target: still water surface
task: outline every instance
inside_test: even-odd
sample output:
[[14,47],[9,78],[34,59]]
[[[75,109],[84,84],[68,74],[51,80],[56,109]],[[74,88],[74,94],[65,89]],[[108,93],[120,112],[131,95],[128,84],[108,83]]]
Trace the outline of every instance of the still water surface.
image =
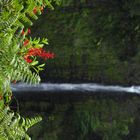
[[123,87],[119,86],[108,86],[90,83],[88,84],[53,84],[49,83],[44,84],[30,86],[25,84],[21,84],[11,85],[14,95],[18,99],[18,107],[15,100],[10,106],[16,106],[20,109],[20,113],[24,116],[31,116],[39,114],[43,117],[43,121],[29,130],[29,134],[33,140],[140,140],[140,116],[140,96],[139,98],[140,91],[140,87],[138,86]]

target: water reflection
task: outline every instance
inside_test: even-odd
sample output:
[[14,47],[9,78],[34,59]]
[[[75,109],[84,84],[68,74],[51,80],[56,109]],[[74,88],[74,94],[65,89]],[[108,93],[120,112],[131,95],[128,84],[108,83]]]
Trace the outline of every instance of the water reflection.
[[[26,116],[39,114],[43,116],[43,121],[29,130],[28,132],[33,140],[139,140],[140,134],[139,135],[140,125],[139,127],[140,119],[139,120],[140,113],[139,109],[140,107],[140,97],[136,94],[125,94],[129,91],[131,93],[135,92],[138,87],[131,87],[109,86],[105,86],[94,84],[46,84],[42,84],[34,87],[23,85],[13,86],[15,93],[14,95],[18,98],[19,102],[20,111],[22,115]],[[18,94],[18,88],[21,91]],[[42,89],[40,92],[38,88]]]

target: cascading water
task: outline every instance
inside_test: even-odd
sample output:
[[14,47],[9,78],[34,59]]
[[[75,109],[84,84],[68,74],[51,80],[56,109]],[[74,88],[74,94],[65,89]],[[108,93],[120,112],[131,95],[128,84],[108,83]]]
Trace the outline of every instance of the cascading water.
[[19,84],[12,84],[11,87],[13,92],[38,92],[38,91],[42,92],[49,91],[47,92],[66,91],[79,91],[84,92],[85,90],[85,94],[87,92],[98,92],[102,91],[107,92],[122,92],[133,93],[140,94],[140,86],[134,86],[126,87],[120,86],[104,85],[96,84],[92,83],[84,84],[86,83],[76,84],[64,83],[58,84],[54,83],[56,84],[48,83],[42,83],[38,85],[29,85],[21,83],[17,83]]

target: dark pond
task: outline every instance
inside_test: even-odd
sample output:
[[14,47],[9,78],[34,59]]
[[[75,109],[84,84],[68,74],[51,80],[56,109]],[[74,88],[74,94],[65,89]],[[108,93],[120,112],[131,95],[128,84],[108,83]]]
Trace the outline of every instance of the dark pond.
[[130,87],[108,86],[104,86],[93,84],[45,84],[40,85],[32,87],[25,85],[20,85],[12,86],[14,93],[15,99],[11,104],[11,108],[16,110],[20,110],[20,113],[24,116],[29,116],[40,115],[43,117],[43,121],[31,128],[28,132],[33,140],[140,140],[140,136],[139,132],[140,128],[140,98],[138,94],[139,92],[139,87]]

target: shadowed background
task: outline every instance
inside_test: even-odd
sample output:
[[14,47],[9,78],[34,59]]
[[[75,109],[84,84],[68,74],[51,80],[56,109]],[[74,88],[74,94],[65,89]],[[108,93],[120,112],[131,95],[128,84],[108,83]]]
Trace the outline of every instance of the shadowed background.
[[62,2],[61,6],[55,8],[54,12],[47,9],[44,12],[44,13],[34,25],[32,29],[32,35],[35,36],[48,37],[50,45],[46,48],[52,51],[56,54],[56,58],[53,60],[47,61],[45,71],[41,72],[42,81],[45,82],[90,82],[106,84],[111,84],[132,85],[140,83],[140,67],[139,63],[140,57],[140,14],[138,9],[139,5],[140,5],[138,1],[125,1],[117,0],[113,1],[109,0],[100,1],[94,0],[70,0]]

